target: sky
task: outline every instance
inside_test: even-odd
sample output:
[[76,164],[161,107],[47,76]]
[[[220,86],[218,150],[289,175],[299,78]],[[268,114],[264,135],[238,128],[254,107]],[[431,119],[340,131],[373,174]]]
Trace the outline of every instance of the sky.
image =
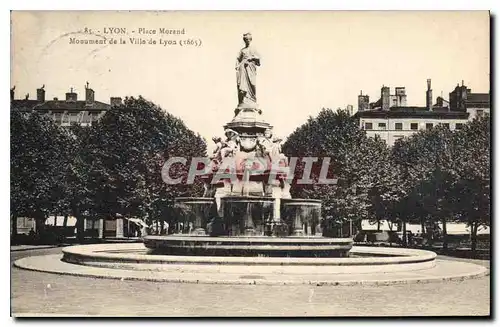
[[[406,86],[408,105],[425,106],[426,80],[431,77],[434,99],[442,93],[446,97],[461,80],[474,92],[489,92],[490,54],[489,15],[488,11],[382,12],[371,11],[263,12],[47,12],[16,12],[12,13],[11,64],[11,86],[16,85],[16,98],[23,98],[27,92],[32,99],[36,98],[36,89],[45,83],[46,99],[63,98],[72,86],[79,95],[79,99],[84,99],[84,85],[88,81],[95,92],[96,100],[109,103],[109,98],[141,95],[157,104],[170,113],[183,119],[187,126],[209,140],[215,135],[223,136],[223,125],[231,120],[237,103],[235,64],[236,55],[243,46],[242,34],[252,32],[253,45],[261,55],[261,64],[257,73],[257,100],[265,118],[274,127],[275,135],[286,136],[323,108],[344,108],[351,103],[357,109],[357,97],[361,90],[374,102],[379,98],[382,85],[391,86],[391,94],[396,86]],[[70,44],[70,36],[79,39],[124,39],[128,44]],[[185,35],[139,35],[140,28],[159,32],[160,28],[185,30]],[[162,45],[158,40],[201,40],[201,46]],[[130,44],[129,37],[155,38],[156,45]],[[127,35],[104,33],[114,28],[125,28]],[[92,30],[92,34],[84,33],[85,28]]]

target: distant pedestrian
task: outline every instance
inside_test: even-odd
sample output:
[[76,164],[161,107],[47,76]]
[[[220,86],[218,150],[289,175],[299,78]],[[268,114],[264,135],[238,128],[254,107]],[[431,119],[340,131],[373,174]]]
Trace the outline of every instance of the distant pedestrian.
[[147,235],[148,235],[147,230],[147,226],[145,225],[143,225],[141,231],[141,236],[143,237]]
[[413,233],[410,231],[408,231],[408,244],[409,246],[413,246]]

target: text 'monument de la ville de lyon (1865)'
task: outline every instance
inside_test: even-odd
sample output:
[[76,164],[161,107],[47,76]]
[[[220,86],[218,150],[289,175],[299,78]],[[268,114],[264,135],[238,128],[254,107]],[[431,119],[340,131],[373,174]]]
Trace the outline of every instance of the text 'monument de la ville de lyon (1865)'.
[[160,27],[156,28],[148,27],[129,28],[121,27],[99,27],[95,28],[85,27],[75,33],[72,33],[68,40],[70,45],[153,45],[167,47],[175,46],[200,47],[203,43],[202,39],[196,36],[190,35],[188,31],[183,27]]

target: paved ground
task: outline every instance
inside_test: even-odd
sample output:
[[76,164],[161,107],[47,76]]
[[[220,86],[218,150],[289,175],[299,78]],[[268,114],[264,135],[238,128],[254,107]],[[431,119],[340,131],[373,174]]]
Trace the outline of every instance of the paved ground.
[[[169,283],[158,283],[142,281],[125,281],[66,276],[28,271],[12,268],[11,293],[13,315],[53,314],[66,315],[191,316],[367,316],[462,315],[488,315],[490,302],[490,276],[458,282],[380,286],[285,286],[243,285],[201,285]],[[11,252],[11,261],[27,256],[60,253],[61,248]],[[489,267],[489,261],[460,260],[477,263]]]
[[47,249],[59,247],[60,246],[54,245],[11,245],[10,248],[11,252],[22,251],[42,249]]

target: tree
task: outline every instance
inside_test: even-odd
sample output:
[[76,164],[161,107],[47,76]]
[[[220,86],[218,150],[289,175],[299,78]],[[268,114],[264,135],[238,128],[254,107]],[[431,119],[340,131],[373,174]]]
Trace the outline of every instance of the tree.
[[68,164],[68,144],[70,136],[64,129],[56,125],[52,119],[36,112],[24,113],[14,110],[11,114],[11,208],[13,225],[16,226],[18,216],[35,217],[37,233],[43,232],[45,220],[49,214],[58,211],[63,198],[64,169],[60,169]]
[[95,167],[91,156],[93,143],[89,141],[91,127],[83,126],[73,123],[68,131],[71,137],[68,143],[68,164],[65,169],[64,199],[62,204],[63,212],[68,213],[76,218],[77,238],[82,241],[84,237],[84,228],[85,218],[89,218],[95,215],[97,200],[92,190],[96,187],[96,181],[93,177],[92,173]]
[[[390,179],[390,153],[386,144],[379,138],[367,138],[364,131],[359,129],[357,120],[345,111],[334,111],[327,109],[323,109],[316,118],[311,118],[291,134],[283,146],[284,152],[288,157],[298,157],[298,163],[295,172],[293,192],[293,197],[318,198],[322,200],[322,211],[330,225],[342,224],[347,221],[354,221],[361,230],[361,220],[373,218],[373,201],[374,196],[386,197],[387,188],[384,184]],[[338,181],[336,185],[317,184],[307,185],[297,185],[297,179],[301,177],[304,169],[304,164],[301,164],[302,158],[309,156],[322,158],[327,157],[331,159],[330,164],[329,175],[337,177]],[[312,179],[317,181],[320,173],[321,161],[312,169]]]
[[434,225],[438,222],[442,222],[443,240],[443,247],[447,248],[447,221],[465,221],[471,228],[471,247],[475,252],[478,226],[484,225],[488,226],[490,219],[490,145],[489,141],[490,133],[490,123],[488,118],[480,118],[464,125],[462,130],[452,132],[443,126],[438,126],[428,130],[420,132],[407,139],[396,142],[393,148],[393,157],[401,173],[406,191],[402,207],[407,208],[409,217],[417,218],[421,221],[423,232],[425,225],[430,226]]
[[[200,184],[188,185],[184,183],[176,185],[167,185],[162,181],[161,172],[163,164],[169,157],[179,156],[188,158],[206,156],[206,146],[203,139],[187,128],[181,120],[165,112],[159,107],[141,97],[137,98],[125,98],[124,104],[112,108],[90,129],[87,141],[92,145],[85,148],[84,161],[90,172],[91,181],[88,186],[95,199],[95,214],[101,217],[114,217],[118,214],[124,217],[146,217],[159,219],[171,210],[174,197],[192,195],[202,188]],[[188,167],[175,166],[176,172],[187,176]]]
[[453,160],[456,164],[454,175],[457,181],[455,185],[455,203],[458,218],[469,225],[471,230],[471,249],[475,253],[477,245],[477,231],[479,226],[490,226],[491,214],[491,197],[490,154],[490,121],[488,117],[475,118],[472,122],[464,125],[462,130],[456,132],[454,136],[454,148],[455,148]]

